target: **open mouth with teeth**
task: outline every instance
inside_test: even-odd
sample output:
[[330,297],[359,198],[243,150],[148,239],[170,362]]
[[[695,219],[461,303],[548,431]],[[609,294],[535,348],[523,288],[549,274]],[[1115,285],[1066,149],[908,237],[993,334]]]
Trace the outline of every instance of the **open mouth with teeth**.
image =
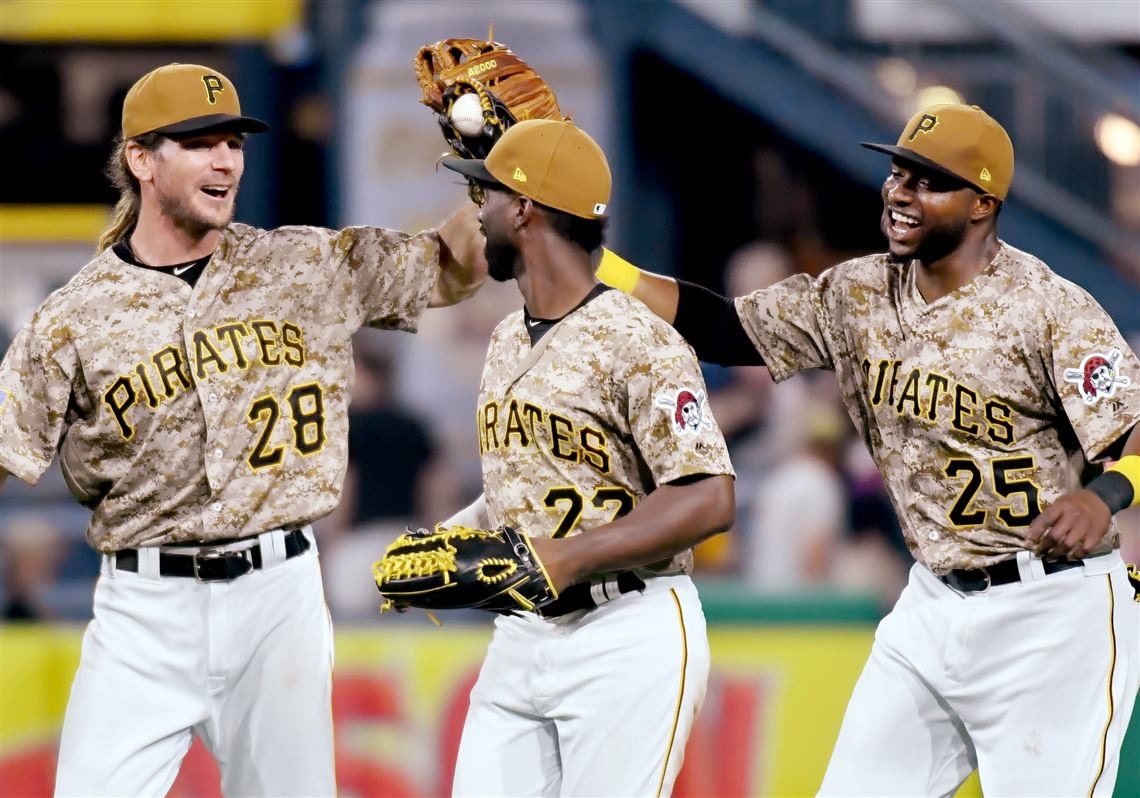
[[892,238],[900,238],[907,235],[921,226],[921,221],[915,217],[900,212],[895,210],[888,210],[890,222],[889,229]]
[[222,199],[228,196],[230,189],[225,186],[203,186],[201,191],[211,197],[217,199]]

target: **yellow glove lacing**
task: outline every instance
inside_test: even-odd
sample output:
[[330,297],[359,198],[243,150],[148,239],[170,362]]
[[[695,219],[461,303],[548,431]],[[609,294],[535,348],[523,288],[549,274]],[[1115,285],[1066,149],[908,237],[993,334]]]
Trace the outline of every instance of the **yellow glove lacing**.
[[[457,571],[455,556],[457,551],[451,540],[474,538],[501,537],[498,533],[455,525],[447,528],[437,525],[433,535],[417,536],[406,533],[400,536],[389,545],[383,558],[372,565],[372,572],[378,583],[396,579],[414,578],[439,574],[444,584],[451,584],[451,574]],[[479,580],[492,584],[506,578],[518,568],[514,561],[503,558],[491,558],[481,563],[478,574]],[[494,575],[485,574],[482,569],[489,565],[504,566],[504,570]],[[408,546],[423,547],[423,550],[392,554],[394,550]]]

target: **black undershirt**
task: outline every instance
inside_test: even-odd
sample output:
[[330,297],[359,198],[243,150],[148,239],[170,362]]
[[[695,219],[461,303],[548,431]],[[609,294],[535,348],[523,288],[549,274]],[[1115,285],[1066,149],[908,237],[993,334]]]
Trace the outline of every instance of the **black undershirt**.
[[129,236],[113,245],[114,254],[124,261],[138,267],[166,272],[184,281],[193,287],[203,272],[212,255],[208,255],[198,259],[176,264],[160,266],[154,266],[141,262],[134,253],[130,245]]
[[584,306],[598,296],[611,288],[599,282],[576,306],[561,317],[554,319],[542,319],[532,316],[524,305],[524,324],[531,340],[532,348],[554,325]]
[[677,280],[679,290],[677,310],[673,326],[692,347],[700,360],[724,366],[765,365],[762,357],[746,333],[733,301],[699,285]]

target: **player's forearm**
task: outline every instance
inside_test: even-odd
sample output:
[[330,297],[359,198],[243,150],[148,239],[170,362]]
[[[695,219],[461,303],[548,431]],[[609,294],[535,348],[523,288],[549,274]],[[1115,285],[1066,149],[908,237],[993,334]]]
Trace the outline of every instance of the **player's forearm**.
[[1114,465],[1083,488],[1064,495],[1045,508],[1031,523],[1026,533],[1026,546],[1040,556],[1081,558],[1088,554],[1107,532],[1113,515],[1130,507],[1140,506],[1140,425],[1133,428],[1121,451],[1121,458]]
[[597,273],[598,279],[606,284],[630,294],[644,303],[656,314],[672,325],[675,318],[678,305],[678,291],[677,282],[671,278],[641,270],[608,249],[602,248]]
[[1120,459],[1100,476],[1087,485],[1086,489],[1097,495],[1113,514],[1134,506],[1140,506],[1140,423],[1132,429],[1122,449]]
[[684,485],[664,485],[655,490],[630,513],[612,523],[560,541],[558,570],[566,575],[567,585],[579,582],[595,574],[622,570],[647,565],[665,560],[732,526],[735,515],[734,480],[728,475],[715,475]]
[[479,227],[478,208],[472,204],[466,204],[441,224],[437,231],[441,242],[440,257],[440,272],[429,300],[429,307],[441,307],[455,304],[473,295],[487,278],[487,266],[484,256],[484,238]]
[[597,275],[601,281],[632,295],[646,304],[652,311],[672,325],[693,348],[700,360],[725,366],[742,365],[764,365],[763,359],[749,338],[738,315],[733,301],[701,286],[643,271],[608,250],[603,249]]

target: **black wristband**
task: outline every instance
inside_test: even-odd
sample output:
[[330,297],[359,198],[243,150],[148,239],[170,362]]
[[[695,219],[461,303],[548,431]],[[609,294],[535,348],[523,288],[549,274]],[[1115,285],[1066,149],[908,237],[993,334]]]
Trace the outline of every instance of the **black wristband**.
[[733,301],[699,285],[678,280],[679,295],[674,327],[692,347],[700,360],[725,366],[744,365],[763,365],[764,361],[744,329]]
[[1125,475],[1110,469],[1084,487],[1094,493],[1106,504],[1113,515],[1131,506],[1134,498],[1134,489],[1132,483]]

